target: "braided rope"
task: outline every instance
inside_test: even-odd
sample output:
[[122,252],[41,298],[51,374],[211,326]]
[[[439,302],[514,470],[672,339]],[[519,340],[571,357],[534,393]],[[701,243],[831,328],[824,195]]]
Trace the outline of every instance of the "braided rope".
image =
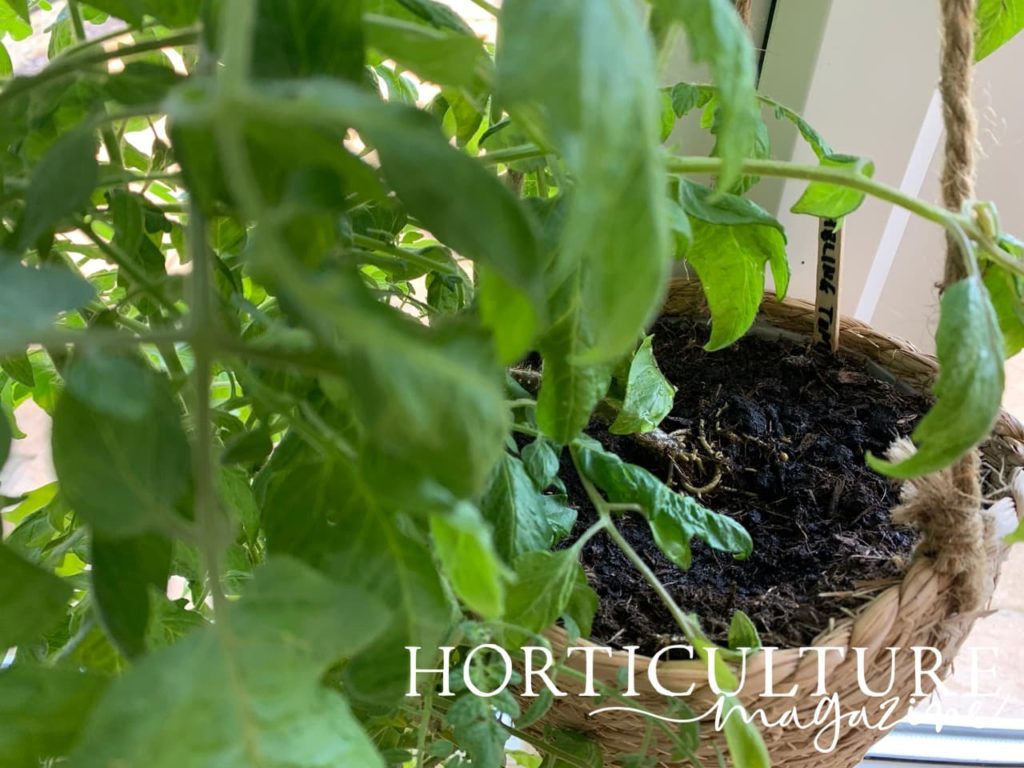
[[[972,69],[974,60],[975,0],[941,0],[940,94],[942,99],[945,130],[944,163],[941,180],[943,205],[957,212],[974,194],[976,123],[972,99]],[[981,492],[977,477],[978,457],[973,451],[952,468],[955,488],[960,492],[949,498],[945,509],[920,522],[928,537],[941,548],[937,561],[956,571],[951,597],[956,608],[964,613],[979,609],[986,598],[984,584],[987,562],[984,530],[981,520]],[[947,287],[968,274],[963,256],[954,238],[948,234],[943,286]],[[921,513],[910,513],[907,517],[918,518]]]
[[[941,0],[942,36],[939,88],[942,99],[945,130],[945,152],[941,183],[943,203],[950,210],[959,211],[964,203],[974,197],[976,123],[972,99],[972,68],[974,60],[975,0]],[[953,239],[948,239],[944,284],[947,286],[966,276],[966,269],[958,247]]]

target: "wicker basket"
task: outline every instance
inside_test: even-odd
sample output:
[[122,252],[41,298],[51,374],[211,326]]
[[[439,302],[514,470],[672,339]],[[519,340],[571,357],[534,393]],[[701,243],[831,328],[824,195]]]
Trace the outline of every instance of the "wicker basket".
[[[936,540],[923,520],[924,536],[900,584],[884,588],[851,617],[841,612],[815,640],[814,646],[867,649],[867,682],[871,690],[885,691],[889,680],[889,647],[930,646],[941,650],[946,666],[938,673],[944,676],[979,611],[961,612],[956,603],[963,558],[947,556],[957,542]],[[614,710],[591,716],[592,709],[621,702],[579,697],[584,681],[564,673],[558,679],[559,687],[571,695],[557,700],[545,723],[584,731],[603,744],[609,764],[615,765],[615,755],[640,751],[646,728],[646,716]],[[943,495],[963,493],[958,489],[984,481],[984,488],[1005,488],[1010,477],[1024,461],[1024,431],[1017,420],[1003,412],[979,464],[976,458],[914,484],[925,485],[934,509],[941,511]],[[765,653],[748,658],[747,686],[739,696],[745,705],[760,707],[772,723],[796,706],[802,721],[812,721],[819,698],[814,696],[818,674],[815,654],[799,657],[797,648],[775,651],[772,670],[775,691],[786,692],[798,685],[798,695],[792,699],[758,699],[763,687]],[[762,729],[774,765],[790,768],[844,768],[856,765],[883,731],[845,727],[833,752],[824,754],[814,746],[815,731],[786,726]],[[842,353],[861,357],[917,391],[927,390],[937,371],[935,360],[904,343],[845,317],[840,328]],[[858,684],[854,652],[841,659],[837,653],[828,653],[829,689],[838,694],[844,712],[865,707],[876,721],[880,705],[893,695],[903,703],[891,717],[892,723],[906,712],[915,683],[910,667],[900,663],[898,671],[907,673],[884,698],[865,697]],[[671,690],[684,691],[693,683],[695,692],[683,700],[696,713],[711,709],[717,698],[709,688],[704,662],[666,661],[658,664],[660,684]],[[765,299],[759,315],[758,332],[810,337],[814,307],[802,301]],[[982,606],[990,600],[1005,548],[975,505],[977,533],[984,538],[987,560],[981,576]],[[672,283],[664,312],[671,316],[707,317],[699,284],[680,278]],[[645,672],[650,659],[636,657],[637,698],[631,701],[652,712],[665,712],[666,700],[649,686]],[[594,657],[595,680],[618,690],[619,674],[628,657],[618,650],[609,657],[605,651]],[[717,755],[727,753],[724,735],[703,722],[698,757],[708,765],[717,765]],[[547,632],[557,653],[566,646],[566,634],[555,627]],[[654,750],[665,766],[689,764],[670,762],[666,745],[655,738]],[[578,653],[567,664],[583,673],[583,659]]]

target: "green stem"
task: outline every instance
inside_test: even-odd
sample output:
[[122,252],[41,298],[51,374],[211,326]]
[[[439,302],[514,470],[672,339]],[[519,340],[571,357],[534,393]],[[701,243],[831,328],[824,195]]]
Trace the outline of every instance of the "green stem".
[[49,349],[55,349],[71,345],[86,346],[109,349],[127,349],[143,344],[155,344],[182,342],[188,340],[187,334],[177,330],[156,330],[140,335],[126,333],[114,329],[96,328],[85,330],[74,330],[63,328],[53,328],[36,332],[28,337],[13,338],[9,341],[0,342],[0,357],[11,355],[24,350],[26,346],[36,345]]
[[67,57],[78,56],[87,51],[100,47],[109,42],[159,25],[155,23],[143,23],[141,26],[132,28],[122,27],[108,33],[79,41],[73,46],[68,48],[61,52],[61,57]]
[[424,692],[424,702],[417,736],[416,759],[416,768],[424,768],[425,764],[426,741],[428,736],[433,709],[434,695],[434,686],[432,675]]
[[122,47],[112,51],[88,49],[80,54],[61,56],[34,77],[17,79],[9,82],[0,94],[0,105],[6,104],[11,98],[41,85],[63,77],[80,73],[83,69],[93,65],[105,63],[111,60],[193,43],[198,39],[199,34],[197,30],[187,30],[156,39]]
[[[804,165],[786,161],[746,159],[742,165],[743,172],[748,174],[830,183],[858,190],[906,209],[924,218],[945,226],[953,214],[941,207],[909,196],[892,187],[865,176],[840,169],[814,165]],[[669,157],[666,164],[667,170],[672,173],[686,173],[717,174],[722,166],[722,160],[718,158],[692,157]]]
[[67,0],[67,6],[73,29],[76,42],[80,44],[87,40],[83,22],[77,0]]
[[[841,169],[815,165],[808,165],[776,160],[744,159],[741,168],[744,173],[762,176],[821,182],[857,190],[902,208],[944,227],[961,245],[969,274],[977,274],[978,270],[973,251],[968,241],[978,243],[985,257],[1020,276],[1024,276],[1024,264],[1004,253],[988,238],[968,215],[949,211],[942,207],[907,195],[895,188],[866,176]],[[721,170],[722,159],[713,157],[689,157],[671,156],[666,159],[666,168],[670,173],[715,175]],[[544,156],[547,152],[534,144],[525,144],[489,153],[478,158],[485,164],[504,163]]]
[[533,398],[520,398],[522,399],[509,400],[506,404],[510,409],[521,408],[519,407],[528,408],[536,408],[537,404]]
[[205,223],[197,207],[191,213],[188,224],[189,243],[193,268],[190,283],[191,296],[189,325],[194,356],[193,381],[193,438],[192,453],[195,482],[195,515],[198,527],[202,532],[200,545],[206,564],[210,589],[219,623],[226,600],[220,580],[220,547],[223,534],[213,474],[214,460],[210,393],[213,377],[213,356],[212,335],[216,318],[213,303],[212,274],[205,237]]
[[614,542],[641,574],[651,587],[668,610],[673,619],[691,642],[701,634],[701,630],[692,617],[682,611],[653,571],[623,536],[610,519],[606,530]]
[[469,0],[475,5],[494,16],[498,16],[501,10],[486,0]]
[[252,57],[252,35],[256,17],[255,4],[248,0],[228,0],[224,4],[221,16],[223,39],[220,56],[223,65],[218,76],[218,82],[222,95],[230,98],[244,95],[248,89],[250,69]]
[[496,164],[500,163],[507,164],[517,161],[538,158],[548,154],[547,151],[534,144],[524,144],[497,150],[489,151],[483,155],[479,156],[479,160],[485,164]]
[[370,251],[376,251],[393,257],[426,269],[451,274],[456,274],[456,270],[451,262],[432,259],[427,255],[397,247],[388,243],[364,235],[353,234],[353,244]]
[[610,517],[599,517],[599,519],[589,527],[585,531],[573,545],[573,549],[577,552],[581,551],[586,544],[595,536],[602,531],[607,529],[610,524]]
[[[832,183],[861,191],[904,208],[924,218],[945,226],[951,216],[958,216],[943,208],[908,196],[894,188],[865,176],[835,168],[799,164],[786,161],[747,159],[742,163],[742,171],[747,174]],[[716,175],[721,170],[722,159],[714,157],[693,157],[669,156],[666,161],[666,168],[671,173]],[[503,163],[543,156],[547,151],[533,144],[524,144],[492,152],[480,157],[481,162],[486,164]]]
[[683,612],[653,571],[617,529],[612,518],[608,503],[581,471],[574,458],[574,463],[580,480],[605,529],[610,537],[648,583],[665,606],[686,637],[696,646],[696,639],[702,636],[701,629],[693,617]]

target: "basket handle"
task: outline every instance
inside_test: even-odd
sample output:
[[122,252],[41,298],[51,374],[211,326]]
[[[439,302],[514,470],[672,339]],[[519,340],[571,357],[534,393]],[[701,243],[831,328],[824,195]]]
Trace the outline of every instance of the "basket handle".
[[[953,211],[959,211],[966,202],[974,197],[976,121],[972,97],[972,70],[975,54],[975,0],[941,0],[942,38],[939,88],[942,102],[945,131],[944,163],[941,179],[942,198],[944,206]],[[947,248],[943,288],[967,276],[964,257],[954,239],[947,235]]]
[[[935,569],[952,578],[950,596],[957,611],[964,615],[982,608],[991,590],[984,519],[981,514],[980,452],[973,449],[950,468],[936,475],[918,479],[919,483],[941,488],[944,479],[952,480],[953,493],[934,498],[918,521],[925,538],[923,545],[933,558]],[[940,0],[941,17],[940,90],[945,130],[944,162],[941,179],[942,201],[949,210],[958,211],[974,196],[976,123],[972,94],[972,70],[974,62],[976,0]],[[967,276],[965,257],[954,238],[948,234],[942,290]]]

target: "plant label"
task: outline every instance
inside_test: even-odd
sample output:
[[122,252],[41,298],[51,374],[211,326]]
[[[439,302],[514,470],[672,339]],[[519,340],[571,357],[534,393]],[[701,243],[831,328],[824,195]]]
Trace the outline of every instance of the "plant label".
[[834,353],[838,348],[839,317],[839,292],[843,230],[836,219],[820,219],[818,245],[818,270],[817,268],[815,343]]

